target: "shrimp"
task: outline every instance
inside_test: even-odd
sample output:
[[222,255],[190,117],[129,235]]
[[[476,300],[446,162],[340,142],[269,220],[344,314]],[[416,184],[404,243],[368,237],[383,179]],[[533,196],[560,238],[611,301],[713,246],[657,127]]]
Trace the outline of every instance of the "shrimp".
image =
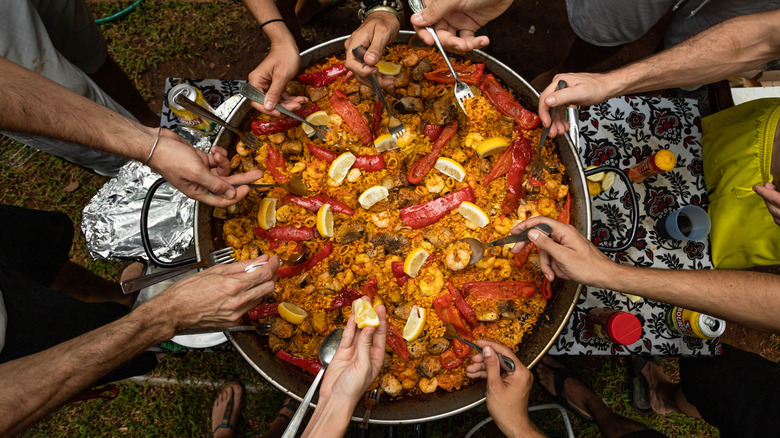
[[537,210],[540,215],[547,216],[551,215],[555,210],[555,201],[547,197],[543,197],[537,200]]
[[569,190],[569,186],[561,184],[558,188],[557,195],[557,197],[559,201],[565,199],[568,194]]
[[434,173],[427,178],[426,177],[425,186],[429,193],[441,193],[445,187],[445,183],[443,178],[439,175]]
[[474,149],[485,139],[481,134],[472,132],[473,133],[468,133],[462,143],[462,146]]
[[320,179],[327,175],[327,171],[325,162],[314,161],[308,164],[304,172],[305,176],[306,176],[312,179]]
[[237,154],[231,158],[230,163],[230,167],[231,169],[235,169],[239,167],[241,163],[241,155]]
[[372,214],[371,217],[373,223],[379,228],[385,228],[389,226],[390,220],[386,211],[384,211],[377,214]]
[[402,391],[403,387],[401,383],[396,376],[390,373],[385,373],[380,380],[380,386],[385,393],[392,397],[396,396]]
[[233,234],[226,234],[225,236],[225,240],[227,244],[233,248],[237,248],[235,249],[241,248],[243,244],[239,238]]
[[457,149],[451,156],[452,159],[460,163],[466,162],[467,158],[468,158],[466,154],[462,149]]
[[431,278],[427,275],[419,281],[419,285],[420,291],[423,296],[437,296],[444,286],[444,277],[442,272],[438,269],[433,272],[433,277]]
[[414,388],[418,382],[418,376],[417,372],[413,369],[406,369],[397,376],[400,380],[402,387],[407,390]]
[[464,242],[455,242],[447,247],[444,252],[445,257],[444,262],[445,266],[454,271],[458,271],[464,269],[468,264],[471,254],[470,248],[468,244]]
[[512,265],[508,259],[497,259],[494,268],[499,269],[499,275],[502,279],[506,279],[510,277],[512,273]]
[[268,140],[276,144],[281,144],[286,140],[286,136],[283,133],[279,132],[280,133],[276,133],[268,135]]
[[482,269],[487,269],[492,268],[496,261],[495,257],[483,258],[474,264],[476,267]]
[[242,156],[246,156],[249,154],[249,150],[247,149],[245,144],[241,141],[240,142],[240,139],[236,145],[236,153]]
[[289,219],[292,212],[292,208],[288,205],[285,204],[278,208],[275,215],[277,221],[280,222],[287,222]]
[[392,270],[392,263],[397,261],[401,261],[403,260],[400,256],[394,255],[387,255],[385,259],[384,268],[385,270],[390,271]]
[[422,377],[419,382],[418,386],[423,393],[433,393],[438,387],[438,381],[436,377],[430,378]]
[[290,168],[289,172],[292,173],[298,173],[303,171],[306,167],[306,163],[302,162],[303,161],[298,161]]
[[540,215],[537,210],[536,201],[527,201],[521,204],[517,209],[518,219],[522,221]]
[[374,268],[373,264],[369,256],[364,253],[359,253],[355,258],[351,266],[353,273],[359,275],[368,275]]
[[238,239],[239,245],[231,245],[232,247],[237,248],[250,241],[254,238],[254,228],[252,220],[246,217],[235,217],[226,221],[223,226],[223,231],[226,236],[226,241],[230,239]]
[[505,235],[509,234],[512,228],[513,228],[511,219],[505,216],[503,216],[493,221],[495,231],[500,234]]
[[413,51],[407,55],[403,58],[401,60],[401,64],[407,67],[412,67],[416,65],[419,61],[419,55],[415,52]]

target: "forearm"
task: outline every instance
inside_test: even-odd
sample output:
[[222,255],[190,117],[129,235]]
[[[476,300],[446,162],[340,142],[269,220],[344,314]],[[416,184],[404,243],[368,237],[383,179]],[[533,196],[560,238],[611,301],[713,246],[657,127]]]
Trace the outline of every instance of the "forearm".
[[[243,2],[255,19],[259,25],[263,24],[270,20],[279,19],[282,17],[278,9],[273,1],[265,0],[243,0]],[[263,32],[267,35],[270,40],[272,45],[277,44],[290,44],[296,48],[294,53],[297,53],[297,46],[294,38],[283,21],[280,21],[267,24],[262,28]]]
[[119,365],[153,345],[173,336],[176,328],[170,323],[170,312],[160,307],[141,306],[134,312],[112,323],[39,353],[0,365],[0,412],[4,413],[0,418],[0,436],[12,436],[21,432]]
[[667,50],[646,59],[604,74],[604,83],[611,84],[611,97],[661,89],[706,84],[727,78],[731,75],[749,70],[778,57],[780,53],[780,10],[738,17],[714,26]]
[[337,438],[343,437],[351,420],[351,416],[357,401],[348,401],[325,399],[320,398],[316,408],[304,432],[301,437],[305,438],[309,437],[326,438],[332,437]]

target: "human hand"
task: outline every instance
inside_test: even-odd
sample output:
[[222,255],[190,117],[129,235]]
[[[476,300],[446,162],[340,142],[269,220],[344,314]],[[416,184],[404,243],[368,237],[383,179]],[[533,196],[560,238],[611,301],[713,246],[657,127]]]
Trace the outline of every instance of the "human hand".
[[426,0],[424,10],[411,16],[411,22],[419,37],[428,45],[434,45],[434,38],[423,28],[428,27],[434,28],[440,41],[445,49],[455,52],[463,52],[483,48],[489,44],[489,38],[485,36],[475,36],[476,32],[490,21],[498,16],[511,6],[513,0]]
[[266,97],[263,105],[256,102],[251,102],[254,108],[263,113],[274,116],[281,116],[280,112],[273,108],[279,103],[286,108],[292,111],[299,109],[308,99],[303,96],[292,96],[285,91],[288,83],[296,74],[300,66],[300,59],[297,46],[293,40],[272,43],[269,53],[263,60],[248,76],[248,82],[265,93]]
[[780,192],[776,191],[775,187],[772,182],[767,182],[762,185],[754,185],[753,189],[757,194],[763,198],[766,205],[776,224],[780,226]]
[[[357,76],[362,81],[370,75],[375,74],[378,70],[375,66],[381,57],[387,44],[395,39],[400,29],[399,19],[392,13],[379,11],[370,14],[358,29],[354,31],[345,42],[346,56],[345,66]],[[395,81],[392,76],[378,76],[379,84],[384,88],[393,88]],[[357,60],[351,50],[359,45],[365,46],[364,64]]]
[[[483,353],[472,356],[472,364],[467,367],[466,374],[469,378],[487,378],[486,403],[490,414],[500,429],[508,436],[529,436],[529,432],[536,432],[528,416],[528,402],[533,381],[533,375],[517,358],[510,349],[501,344],[488,341],[480,340],[476,343],[483,348]],[[514,372],[502,375],[496,352],[502,354],[515,362],[516,368]]]
[[326,371],[320,389],[320,400],[331,398],[341,405],[354,406],[366,390],[376,378],[384,363],[386,330],[386,311],[384,305],[378,305],[376,310],[380,323],[379,327],[368,326],[359,330],[355,324],[354,315],[349,318],[338,349]]
[[227,158],[227,153],[222,147],[213,146],[209,154],[197,150],[187,142],[171,131],[163,129],[160,136],[159,142],[148,164],[154,170],[175,187],[190,198],[218,207],[224,207],[234,204],[244,198],[249,192],[249,188],[245,186],[235,189],[232,184],[248,184],[262,177],[262,171],[256,170],[241,174],[229,176],[229,162]]
[[[179,281],[161,294],[143,304],[165,306],[177,333],[183,329],[210,327],[224,327],[236,324],[244,314],[256,306],[262,297],[274,291],[275,285],[274,277],[279,264],[278,257],[264,255],[258,258],[234,263],[217,265]],[[248,273],[244,271],[247,266],[262,262],[268,262],[263,266]]]
[[[553,137],[566,132],[569,128],[569,124],[565,117],[565,111],[557,111],[556,120],[552,122],[549,111],[551,107],[558,107],[564,109],[570,105],[592,105],[601,103],[614,96],[614,88],[611,80],[607,80],[608,76],[604,74],[578,73],[557,74],[550,83],[540,95],[538,112],[543,125],[550,126],[549,136]],[[556,90],[557,83],[561,80],[567,81],[567,88]]]
[[[620,266],[613,262],[572,226],[543,216],[538,216],[521,222],[511,230],[511,234],[517,234],[536,225],[546,223],[552,227],[552,232],[549,237],[536,230],[529,231],[528,237],[539,249],[539,255],[541,270],[550,282],[556,277],[594,286],[604,286],[605,281],[609,281],[611,274],[610,269]],[[519,253],[528,242],[522,242],[514,245],[511,252]]]

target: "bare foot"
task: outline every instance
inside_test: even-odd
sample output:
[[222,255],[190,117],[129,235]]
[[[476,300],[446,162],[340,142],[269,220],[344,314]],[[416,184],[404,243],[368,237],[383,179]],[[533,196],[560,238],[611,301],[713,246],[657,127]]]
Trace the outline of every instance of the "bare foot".
[[219,394],[214,403],[212,414],[212,437],[219,438],[231,438],[235,436],[237,421],[242,408],[243,396],[243,389],[239,383],[232,383],[225,387]]
[[648,383],[651,408],[657,413],[662,414],[667,414],[673,412],[679,412],[674,399],[678,384],[673,383],[663,371],[661,367],[652,362],[648,361],[642,369],[641,372],[645,377]]
[[[564,380],[563,387],[563,395],[572,409],[576,410],[583,417],[592,419],[593,416],[587,407],[593,403],[603,403],[599,397],[580,381],[575,378],[569,377]],[[548,356],[545,356],[537,366],[537,374],[539,378],[539,383],[551,394],[557,397],[555,386],[555,369],[563,369],[566,367]]]

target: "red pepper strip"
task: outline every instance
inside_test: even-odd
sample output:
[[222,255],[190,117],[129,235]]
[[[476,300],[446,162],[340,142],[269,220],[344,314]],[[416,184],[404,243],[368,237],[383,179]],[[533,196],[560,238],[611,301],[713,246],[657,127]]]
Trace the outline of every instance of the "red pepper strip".
[[387,326],[386,340],[386,344],[390,346],[396,354],[397,354],[403,359],[407,361],[411,360],[411,355],[408,349],[406,342],[398,331],[395,327],[388,323]]
[[572,202],[570,193],[567,193],[567,198],[564,204],[564,206],[557,218],[558,221],[569,225],[570,220],[571,204]]
[[317,375],[322,368],[322,366],[319,360],[310,358],[305,358],[294,356],[289,353],[283,349],[281,349],[276,352],[276,357],[282,360],[291,364],[299,367],[315,375]]
[[475,198],[471,188],[468,186],[462,189],[422,204],[415,205],[401,209],[399,214],[404,225],[417,229],[433,224],[445,216],[451,211],[457,209],[463,201],[475,202]]
[[363,289],[363,295],[368,297],[373,304],[374,297],[378,291],[378,279],[370,279],[364,284]]
[[472,328],[476,327],[479,323],[476,317],[476,313],[469,303],[465,300],[457,287],[449,280],[447,286],[454,299],[454,303],[456,308],[460,313],[463,318]]
[[374,140],[379,137],[379,134],[381,126],[382,113],[383,109],[383,105],[381,101],[377,100],[374,105],[371,129],[372,136]]
[[391,263],[391,268],[392,272],[398,283],[402,286],[411,278],[409,275],[404,272],[404,262],[400,261],[395,261]]
[[297,228],[291,225],[281,225],[271,228],[268,232],[269,239],[273,239],[285,241],[299,241],[297,242],[312,240],[320,237],[320,235],[316,228],[310,227],[305,227]]
[[[477,85],[479,84],[484,72],[485,64],[481,63],[480,64],[460,65],[454,65],[453,67],[459,79],[469,85]],[[424,74],[424,75],[427,80],[443,84],[454,84],[455,81],[448,67],[444,67]]]
[[284,266],[276,270],[278,278],[288,278],[299,274],[311,268],[323,260],[330,255],[333,249],[333,242],[328,242],[321,250],[308,260],[299,264],[291,266]]
[[535,187],[539,187],[543,185],[544,185],[545,181],[543,179],[539,180],[536,179],[529,175],[528,179],[530,184]]
[[279,183],[284,183],[290,180],[290,177],[284,173],[285,168],[283,155],[273,146],[269,144],[267,148],[266,168]]
[[503,114],[514,119],[522,128],[528,130],[536,128],[541,122],[540,118],[534,113],[526,109],[512,98],[510,94],[499,84],[492,74],[485,74],[480,83],[480,89],[492,104]]
[[[289,130],[301,124],[301,122],[291,117],[285,117],[281,119],[269,121],[253,120],[251,123],[252,132],[257,135],[266,135]],[[313,113],[320,110],[319,106],[315,103],[310,106],[293,112],[303,118],[304,118]]]
[[331,66],[320,71],[302,74],[297,77],[299,81],[306,85],[317,87],[326,85],[332,82],[341,75],[348,71],[344,63]]
[[525,190],[522,183],[525,169],[531,159],[531,150],[530,141],[525,138],[521,138],[512,144],[511,164],[507,176],[507,188],[508,192],[504,199],[502,206],[503,210],[506,214],[510,214],[516,210],[519,204],[520,200],[526,196]]
[[526,298],[532,296],[536,291],[536,287],[533,283],[524,281],[507,281],[503,282],[482,282],[464,283],[463,288],[468,297],[472,295],[482,298],[501,300],[514,300],[525,297]]
[[347,205],[325,195],[317,195],[306,198],[292,194],[288,194],[283,199],[283,201],[293,203],[311,211],[318,211],[321,206],[325,204],[330,204],[331,208],[334,212],[343,213],[349,215],[354,215],[355,211],[349,207]]
[[471,347],[454,337],[451,342],[451,350],[455,353],[457,357],[463,359],[469,355]]
[[268,231],[263,229],[260,227],[256,227],[254,231],[255,231],[255,233],[258,237],[268,239]]
[[355,300],[360,298],[362,296],[357,291],[351,288],[344,288],[339,294],[331,303],[329,307],[326,311],[333,311],[352,304]]
[[435,142],[441,134],[443,130],[444,126],[442,125],[426,124],[423,130],[423,134],[429,138],[431,142]]
[[334,151],[325,148],[319,147],[309,143],[307,146],[310,151],[314,157],[325,161],[330,163],[336,159],[340,154]]
[[552,295],[551,284],[547,279],[546,277],[543,277],[541,290],[540,292],[542,297],[548,300],[552,298]]
[[368,144],[372,142],[373,138],[367,123],[363,116],[344,93],[340,90],[336,90],[328,99],[333,109],[339,114],[349,127],[359,138],[363,144]]
[[522,268],[525,264],[529,255],[532,251],[535,246],[534,244],[529,242],[520,252],[514,255],[514,265],[519,268]]
[[[383,156],[380,154],[373,154],[371,155],[356,155],[356,159],[352,167],[368,171],[377,171],[386,168]],[[308,144],[308,147],[313,156],[329,163],[333,162],[340,154],[334,151],[324,148],[316,146],[312,144]]]
[[268,304],[261,304],[257,306],[253,309],[249,311],[249,317],[251,320],[255,320],[273,315],[278,315],[278,303],[270,303]]
[[408,181],[412,184],[419,184],[423,178],[434,166],[443,148],[452,138],[457,133],[458,127],[457,119],[450,124],[446,126],[441,134],[434,143],[430,152],[417,160],[411,167],[407,175]]
[[355,75],[354,74],[352,71],[348,71],[346,75],[342,78],[341,83],[342,84],[344,84]]
[[444,369],[453,369],[459,366],[463,361],[463,359],[459,358],[455,352],[451,349],[448,349],[441,354],[440,357],[441,364]]
[[512,152],[514,148],[513,144],[512,146],[504,150],[504,151],[495,162],[493,166],[489,172],[485,177],[483,181],[483,185],[487,186],[491,182],[496,179],[506,174],[510,170]]
[[466,325],[457,309],[452,304],[452,297],[449,293],[436,298],[433,302],[433,306],[439,317],[443,322],[452,324],[458,333],[465,338],[471,339],[472,335],[470,330]]

